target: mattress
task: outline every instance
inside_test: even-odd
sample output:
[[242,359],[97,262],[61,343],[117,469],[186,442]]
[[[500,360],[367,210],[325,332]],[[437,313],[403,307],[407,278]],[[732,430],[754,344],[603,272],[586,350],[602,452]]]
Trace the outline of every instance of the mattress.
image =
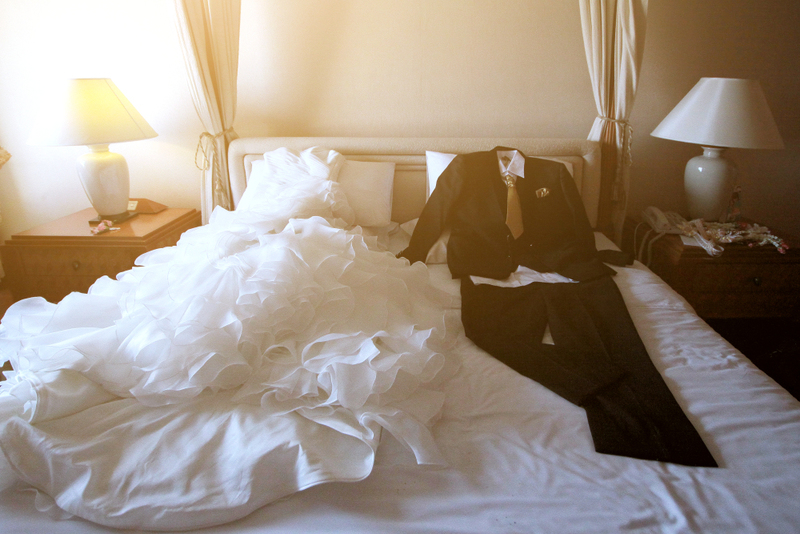
[[[421,463],[413,450],[384,430],[375,435],[374,463],[364,476],[306,485],[236,520],[202,530],[209,533],[386,532],[487,532],[784,533],[800,531],[800,507],[796,507],[800,468],[800,404],[699,318],[687,302],[640,262],[627,267],[614,267],[614,278],[651,359],[720,467],[700,468],[595,453],[585,411],[502,364],[467,340],[456,319],[445,356],[458,364],[440,385],[443,400],[438,417],[428,428],[441,458]],[[410,236],[400,224],[419,213],[406,204],[424,204],[425,148],[452,152],[486,148],[499,144],[525,147],[526,154],[565,156],[562,142],[522,140],[315,140],[367,161],[399,160],[402,168],[396,170],[394,221],[385,235],[377,233],[393,253],[403,249]],[[19,481],[0,494],[0,522],[3,532],[91,533],[115,531],[66,514],[48,498]],[[459,318],[459,282],[451,278],[446,264],[416,266],[441,297],[441,315]],[[574,167],[584,201],[596,200],[596,146],[582,142],[565,144],[578,149]],[[247,445],[272,429],[243,425],[240,434],[226,433],[232,457],[248,453]],[[265,140],[243,140],[241,153],[230,162],[244,181],[248,155],[264,150]],[[268,139],[268,150],[285,143],[309,147],[308,139]],[[603,234],[595,233],[598,249],[617,248]],[[195,229],[190,239],[200,245],[209,229]],[[278,483],[266,472],[257,479],[262,488]],[[415,184],[398,194],[398,171],[405,174],[403,186]],[[332,436],[316,442],[332,449],[337,442]],[[211,457],[221,471],[227,457]]]
[[[238,521],[204,530],[208,532],[254,533],[339,532],[658,532],[783,533],[799,531],[800,513],[795,501],[800,480],[800,404],[713,331],[692,310],[688,303],[639,262],[630,267],[615,267],[615,277],[638,330],[657,368],[721,467],[697,468],[595,454],[584,411],[503,365],[461,337],[454,349],[463,364],[446,386],[446,403],[432,432],[447,464],[443,467],[417,466],[412,453],[383,432],[373,472],[362,481],[320,484],[268,505]],[[0,495],[0,516],[4,532],[85,533],[106,530],[77,518],[58,520],[38,510],[34,492],[16,487]],[[453,306],[458,307],[458,282],[451,279],[444,264],[428,267],[436,285],[454,296]],[[599,248],[615,247],[603,235],[597,234]]]

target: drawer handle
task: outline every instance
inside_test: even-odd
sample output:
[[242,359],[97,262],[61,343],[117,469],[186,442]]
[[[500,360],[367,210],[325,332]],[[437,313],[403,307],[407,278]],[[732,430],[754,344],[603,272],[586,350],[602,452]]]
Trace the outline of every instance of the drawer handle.
[[77,260],[76,260],[72,262],[72,268],[76,271],[78,271],[80,269],[81,265],[81,263]]
[[755,286],[761,286],[762,282],[762,278],[757,276],[753,278],[753,282]]

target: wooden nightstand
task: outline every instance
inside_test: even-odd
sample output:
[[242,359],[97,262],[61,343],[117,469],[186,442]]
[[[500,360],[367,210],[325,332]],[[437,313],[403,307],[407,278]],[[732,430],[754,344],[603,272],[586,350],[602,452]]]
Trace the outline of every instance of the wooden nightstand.
[[[711,257],[700,247],[684,246],[679,235],[666,235],[653,242],[649,267],[687,300],[702,318],[800,317],[800,243],[776,231],[791,247],[786,254],[780,254],[773,245],[749,247],[741,244],[727,244],[721,256]],[[638,223],[626,221],[626,236],[623,240],[623,248],[630,252],[634,226]],[[649,227],[642,225],[637,232],[638,247]]]
[[93,235],[88,221],[97,214],[90,208],[14,235],[0,249],[6,276],[4,286],[11,290],[15,300],[33,296],[41,296],[52,302],[57,302],[72,291],[86,292],[92,283],[103,274],[112,277],[133,267],[135,259],[144,252],[160,247],[174,245],[184,231],[201,224],[201,213],[195,209],[179,208],[170,208],[154,214],[139,214],[133,218],[117,225],[121,230]]

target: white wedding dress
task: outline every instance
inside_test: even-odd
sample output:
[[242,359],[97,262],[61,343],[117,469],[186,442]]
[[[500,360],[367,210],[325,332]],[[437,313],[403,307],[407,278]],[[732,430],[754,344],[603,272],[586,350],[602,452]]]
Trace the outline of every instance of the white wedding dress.
[[412,450],[419,464],[442,462],[428,427],[435,419],[444,401],[439,385],[455,366],[446,354],[454,336],[449,297],[430,286],[426,267],[397,258],[352,224],[353,214],[335,179],[343,157],[332,151],[313,149],[297,154],[284,150],[266,154],[267,181],[248,189],[237,211],[215,210],[208,225],[187,231],[177,245],[143,254],[135,267],[114,279],[100,278],[86,294],[72,293],[56,305],[35,297],[10,307],[0,326],[0,360],[11,360],[14,370],[0,386],[0,446],[5,458],[0,470],[7,483],[26,484],[38,489],[37,505],[115,527],[167,530],[195,528],[232,521],[271,501],[322,482],[361,480],[370,473],[382,428]]

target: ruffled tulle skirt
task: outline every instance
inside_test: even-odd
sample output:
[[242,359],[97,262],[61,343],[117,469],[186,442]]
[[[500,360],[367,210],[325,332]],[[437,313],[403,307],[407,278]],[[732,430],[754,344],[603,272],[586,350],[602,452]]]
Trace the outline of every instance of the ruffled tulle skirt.
[[[459,321],[451,315],[449,297],[430,286],[426,266],[396,258],[360,232],[320,217],[291,219],[280,226],[253,213],[216,210],[209,225],[186,232],[177,246],[148,252],[137,260],[138,266],[114,279],[100,278],[86,294],[73,293],[56,305],[34,298],[12,305],[1,323],[0,350],[16,369],[2,385],[0,404],[7,412],[0,443],[17,477],[49,494],[62,509],[114,527],[192,528],[231,520],[283,495],[323,481],[360,479],[367,475],[383,428],[411,449],[421,464],[441,461],[429,429],[444,401],[438,387],[455,365],[446,355]],[[136,500],[123,496],[135,487]]]

